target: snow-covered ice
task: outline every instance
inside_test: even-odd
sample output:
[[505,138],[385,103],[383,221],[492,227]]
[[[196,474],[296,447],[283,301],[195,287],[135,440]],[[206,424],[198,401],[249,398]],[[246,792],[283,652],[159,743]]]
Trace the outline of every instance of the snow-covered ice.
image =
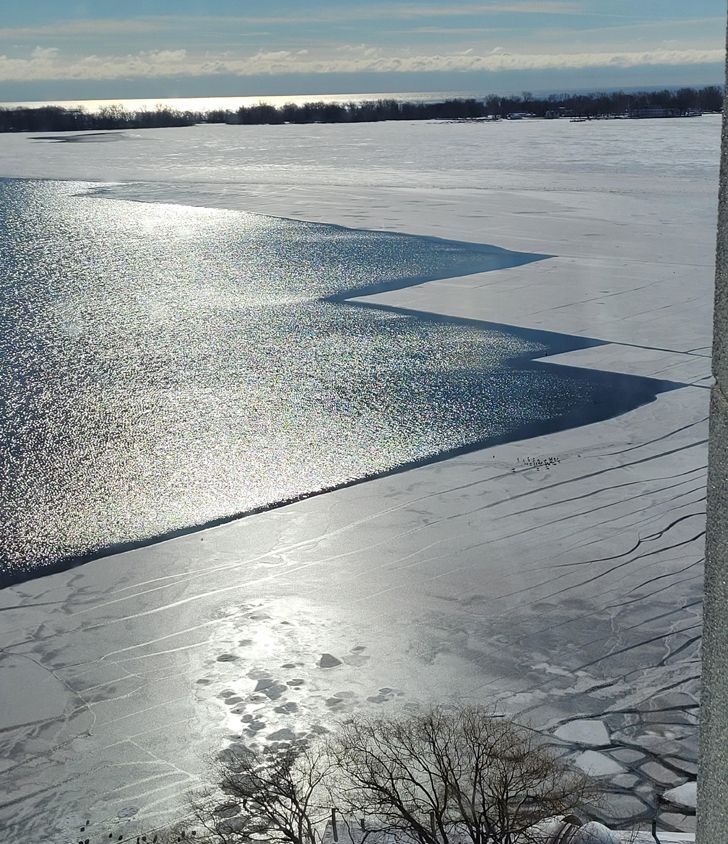
[[666,800],[672,803],[677,807],[695,809],[697,804],[697,788],[695,782],[689,782],[668,791],[663,795]]
[[[20,135],[0,136],[0,176],[112,181],[106,195],[241,209],[308,220],[450,238],[555,256],[543,262],[378,294],[367,301],[421,311],[598,338],[607,344],[554,358],[550,363],[645,375],[685,384],[630,413],[593,425],[496,447],[358,485],[219,527],[0,591],[3,700],[1,825],[31,844],[50,831],[72,833],[79,818],[139,818],[150,824],[175,815],[183,790],[199,781],[203,757],[227,739],[250,740],[325,728],[349,712],[454,699],[496,704],[553,734],[554,745],[572,756],[593,752],[638,780],[637,787],[614,787],[603,817],[614,825],[654,816],[655,796],[695,780],[710,329],[720,121],[710,116],[699,120],[597,123],[405,124],[293,127],[212,127],[132,133],[114,143],[45,144]],[[689,829],[692,822],[674,805],[660,804],[665,828]]]

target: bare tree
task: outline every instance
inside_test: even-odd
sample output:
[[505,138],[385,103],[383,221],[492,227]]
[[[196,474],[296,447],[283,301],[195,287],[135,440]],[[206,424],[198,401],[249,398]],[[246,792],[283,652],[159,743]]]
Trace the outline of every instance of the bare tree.
[[427,844],[521,844],[542,843],[537,826],[547,819],[573,811],[593,794],[590,779],[561,762],[534,732],[478,707],[464,707],[451,710],[439,708],[404,718],[357,718],[345,725],[339,736],[331,742],[330,753],[343,777],[339,789],[346,799],[348,811],[366,819],[369,830],[386,833],[397,840]]
[[321,828],[331,812],[326,783],[331,771],[330,760],[303,741],[281,747],[272,747],[256,752],[246,749],[230,748],[223,752],[213,771],[216,787],[194,796],[191,801],[191,813],[195,820],[198,840],[207,840],[225,844],[237,844],[257,839],[273,844],[317,844],[321,838]]

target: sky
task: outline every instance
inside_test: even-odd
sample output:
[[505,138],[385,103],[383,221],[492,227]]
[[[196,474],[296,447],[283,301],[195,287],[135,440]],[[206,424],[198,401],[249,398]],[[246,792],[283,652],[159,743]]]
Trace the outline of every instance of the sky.
[[449,91],[487,93],[540,92],[580,89],[714,84],[722,82],[727,0],[483,0],[479,3],[449,0],[139,0],[0,0],[0,101],[125,97],[238,96],[339,93]]

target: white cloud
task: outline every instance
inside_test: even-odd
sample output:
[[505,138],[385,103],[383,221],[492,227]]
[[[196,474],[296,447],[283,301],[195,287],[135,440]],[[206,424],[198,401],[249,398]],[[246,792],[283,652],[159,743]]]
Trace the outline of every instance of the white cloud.
[[344,16],[363,19],[374,17],[399,18],[410,19],[432,17],[475,16],[491,14],[530,14],[563,15],[579,14],[584,8],[582,2],[549,2],[542,0],[532,1],[514,2],[483,2],[477,3],[429,5],[425,4],[411,4],[396,6],[368,6],[364,3],[360,9],[354,9],[344,12]]
[[31,59],[38,62],[49,61],[55,60],[60,51],[56,48],[45,48],[38,46],[31,52]]
[[471,35],[479,33],[503,32],[503,29],[495,29],[492,27],[487,27],[463,26],[459,27],[429,26],[419,26],[411,29],[403,30],[406,34],[426,34],[449,35]]
[[162,19],[87,19],[61,22],[45,25],[22,27],[0,27],[0,38],[7,39],[14,39],[33,38],[41,36],[51,36],[55,37],[81,35],[136,34],[161,31],[166,28]]
[[81,19],[34,26],[16,27],[0,27],[0,39],[22,39],[50,36],[94,36],[116,34],[139,34],[155,32],[173,32],[191,27],[202,28],[260,25],[293,25],[327,23],[337,24],[354,21],[391,20],[415,20],[424,18],[516,14],[566,15],[583,13],[583,4],[574,0],[512,0],[508,2],[485,2],[441,4],[414,3],[395,5],[365,2],[332,9],[320,10],[310,5],[305,14],[258,16],[243,15],[233,16],[155,16],[123,19]]
[[313,55],[303,50],[280,50],[260,51],[247,57],[228,54],[195,56],[182,49],[147,51],[127,55],[70,57],[61,55],[56,49],[36,48],[25,59],[0,55],[0,81],[77,80],[102,80],[128,78],[191,77],[226,75],[248,76],[303,73],[313,74],[369,72],[495,71],[574,69],[597,67],[632,67],[662,65],[690,65],[724,62],[725,52],[721,49],[658,49],[633,52],[595,52],[534,54],[506,52],[498,48],[486,53],[457,53],[384,55],[380,50],[362,44],[325,55]]

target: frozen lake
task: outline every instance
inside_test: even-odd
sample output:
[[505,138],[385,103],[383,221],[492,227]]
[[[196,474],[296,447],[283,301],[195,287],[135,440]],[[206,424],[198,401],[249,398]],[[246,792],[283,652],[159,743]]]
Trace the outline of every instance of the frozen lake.
[[[668,797],[694,785],[696,772],[706,447],[720,117],[687,121],[509,121],[488,125],[426,123],[291,127],[201,127],[141,132],[100,143],[42,143],[19,134],[0,136],[0,175],[15,178],[86,180],[84,184],[50,185],[59,195],[97,194],[73,200],[92,232],[104,229],[106,212],[131,227],[136,213],[187,215],[230,229],[238,211],[457,241],[475,243],[482,271],[409,285],[410,276],[367,296],[368,278],[339,313],[362,309],[357,318],[411,319],[420,331],[494,332],[526,352],[515,368],[603,382],[605,396],[613,395],[609,372],[634,385],[642,378],[684,385],[612,418],[452,455],[245,518],[0,589],[0,783],[0,830],[25,843],[75,839],[85,820],[126,833],[179,818],[184,792],[204,779],[205,759],[231,741],[267,742],[286,729],[301,735],[332,728],[350,713],[463,701],[493,705],[540,729],[579,765],[598,774],[608,790],[602,814],[611,826],[648,825],[658,809],[661,840],[694,824]],[[564,339],[573,350],[536,359]],[[321,668],[323,654],[336,656],[341,665]],[[554,257],[513,264],[517,255]],[[182,240],[171,224],[166,230],[174,245]],[[148,206],[110,200],[146,199]],[[183,261],[190,244],[170,257]]]
[[112,200],[91,193],[84,183],[3,181],[0,188],[5,244],[0,260],[4,305],[0,378],[5,405],[2,417],[3,491],[0,503],[6,518],[0,575],[6,582],[105,550],[127,546],[468,448],[533,436],[601,419],[632,409],[672,386],[667,382],[533,363],[532,359],[596,345],[588,339],[347,302],[347,296],[386,291],[428,280],[520,266],[546,256],[413,236],[352,230],[236,212]]

